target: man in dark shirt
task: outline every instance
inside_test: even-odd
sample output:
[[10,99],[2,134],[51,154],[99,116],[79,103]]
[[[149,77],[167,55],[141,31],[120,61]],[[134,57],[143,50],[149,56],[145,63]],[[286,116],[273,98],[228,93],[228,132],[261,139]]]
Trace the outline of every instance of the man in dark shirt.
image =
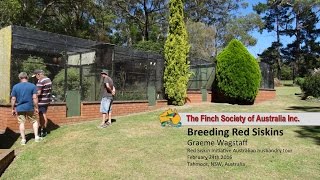
[[27,73],[23,72],[22,71],[19,75],[20,83],[14,85],[12,91],[11,95],[11,99],[12,115],[18,116],[17,117],[19,124],[19,128],[22,140],[21,141],[21,145],[25,145],[26,143],[25,130],[25,122],[27,119],[31,122],[33,123],[33,127],[35,139],[36,143],[40,141],[40,137],[38,135],[38,127],[39,125],[37,120],[36,115],[38,112],[38,105],[37,90],[35,85],[31,83],[28,82],[28,78]]
[[102,70],[101,74],[103,83],[102,84],[101,88],[102,98],[101,102],[100,111],[102,114],[102,121],[100,125],[101,128],[107,127],[107,126],[111,125],[111,115],[112,107],[113,97],[115,94],[115,88],[113,82],[113,81],[108,75],[108,71],[106,70]]
[[37,88],[38,100],[39,110],[40,124],[41,128],[40,135],[41,137],[45,137],[47,134],[47,123],[48,125],[47,112],[48,106],[51,101],[52,94],[51,93],[52,87],[52,83],[50,79],[44,75],[44,71],[42,70],[35,70],[33,76],[31,77],[36,77],[38,80],[37,85],[36,83]]

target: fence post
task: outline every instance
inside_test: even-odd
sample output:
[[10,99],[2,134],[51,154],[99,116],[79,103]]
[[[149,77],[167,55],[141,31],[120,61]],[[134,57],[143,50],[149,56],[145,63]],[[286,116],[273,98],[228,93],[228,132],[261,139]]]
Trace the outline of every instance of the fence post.
[[81,114],[81,96],[79,91],[77,90],[70,90],[65,94],[67,94],[66,98],[67,112],[67,117],[78,116],[82,115]]
[[153,106],[156,105],[156,93],[155,86],[151,85],[148,85],[147,91],[148,99],[149,106]]
[[203,87],[201,88],[202,100],[204,102],[208,101],[207,100],[207,89]]

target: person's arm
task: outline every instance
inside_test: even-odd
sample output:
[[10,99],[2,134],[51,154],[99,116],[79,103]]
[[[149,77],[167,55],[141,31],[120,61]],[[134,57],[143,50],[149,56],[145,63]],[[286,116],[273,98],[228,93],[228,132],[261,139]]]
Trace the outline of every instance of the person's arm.
[[16,98],[17,97],[12,96],[11,99],[11,103],[12,115],[16,115],[17,113],[15,108]]
[[116,92],[115,86],[113,86],[112,93],[113,97],[115,94],[115,90]]
[[38,96],[41,95],[42,90],[43,86],[43,83],[42,85],[39,81],[36,85],[37,87],[37,94]]
[[108,92],[112,92],[113,90],[113,88],[112,90],[109,84],[110,83],[105,83],[105,86]]
[[38,96],[41,95],[41,90],[37,90],[37,94]]
[[38,107],[38,98],[37,94],[33,94],[33,95],[32,99],[33,97],[34,110],[37,114],[39,112]]

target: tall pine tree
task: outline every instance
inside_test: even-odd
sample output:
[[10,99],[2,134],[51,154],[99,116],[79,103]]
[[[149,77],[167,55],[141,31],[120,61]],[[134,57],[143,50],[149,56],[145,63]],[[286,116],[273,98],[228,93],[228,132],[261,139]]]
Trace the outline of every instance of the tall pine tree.
[[169,21],[169,25],[168,36],[166,40],[164,49],[165,59],[164,82],[165,92],[168,98],[169,102],[175,105],[183,105],[187,96],[187,84],[189,80],[191,74],[189,66],[189,62],[187,58],[189,52],[190,46],[188,42],[188,37],[184,21],[183,4],[182,0],[170,0],[169,5],[170,12]]

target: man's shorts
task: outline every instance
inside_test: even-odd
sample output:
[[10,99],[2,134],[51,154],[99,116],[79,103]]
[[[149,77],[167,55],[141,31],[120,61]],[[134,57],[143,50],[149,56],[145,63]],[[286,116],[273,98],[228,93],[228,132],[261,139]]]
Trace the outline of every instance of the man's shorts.
[[112,111],[112,104],[113,100],[108,98],[102,98],[100,108],[100,112],[103,113],[108,113]]
[[37,120],[36,116],[33,111],[29,112],[18,112],[17,115],[18,120],[19,124],[21,123],[25,123],[27,119],[32,123],[36,122]]
[[47,112],[48,106],[49,105],[39,105],[39,113],[42,113],[43,114]]

